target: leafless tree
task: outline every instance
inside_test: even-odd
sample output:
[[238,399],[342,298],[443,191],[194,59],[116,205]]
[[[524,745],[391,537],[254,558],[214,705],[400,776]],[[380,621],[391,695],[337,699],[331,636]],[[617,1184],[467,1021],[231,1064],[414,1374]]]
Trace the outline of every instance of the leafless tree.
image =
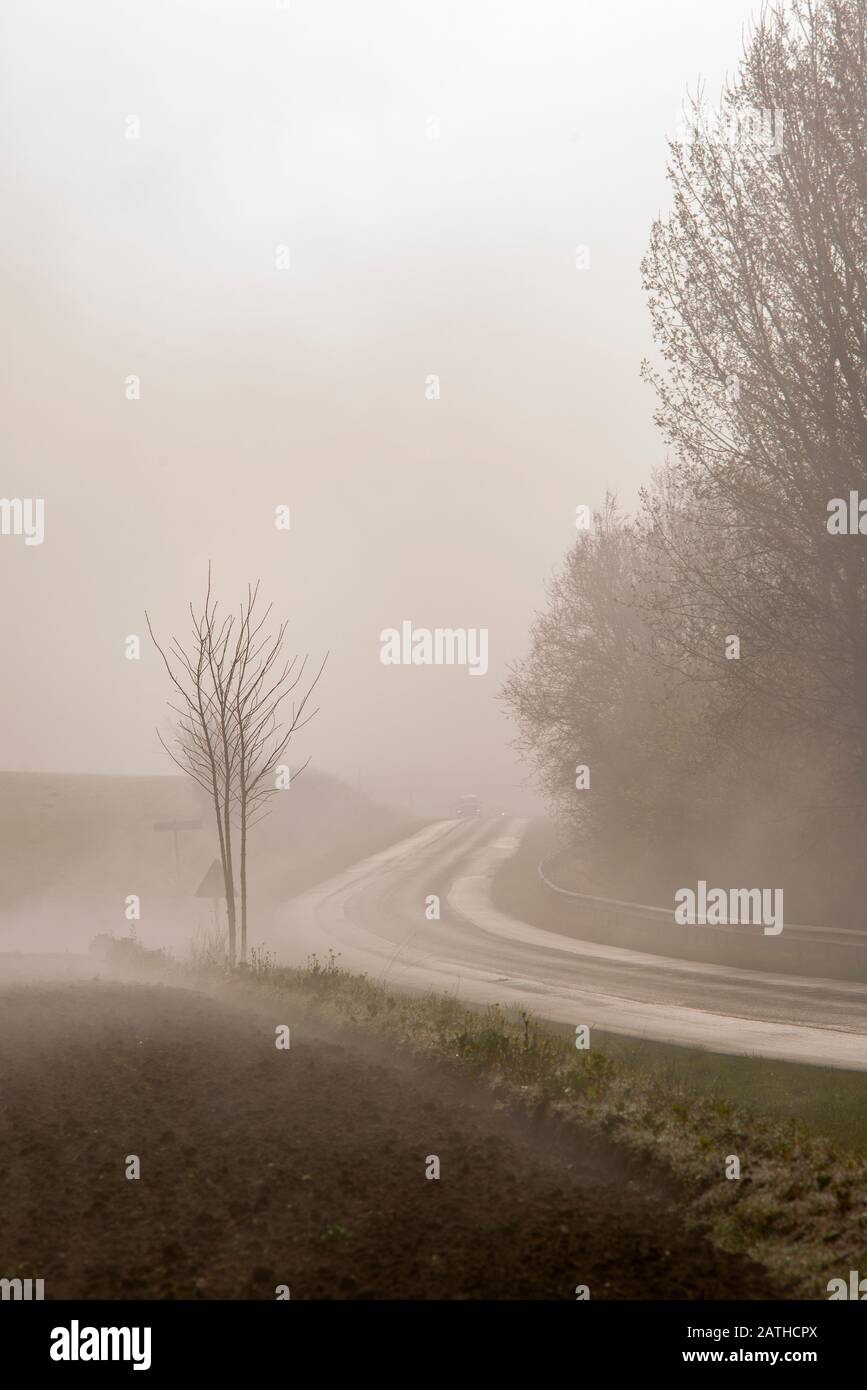
[[[308,764],[309,758],[293,772],[283,761],[293,735],[306,725],[317,711],[307,712],[308,702],[321,677],[328,653],[305,689],[303,682],[309,657],[283,656],[288,623],[282,621],[275,634],[262,633],[273,608],[271,604],[257,617],[259,583],[249,589],[241,608],[235,655],[236,675],[229,702],[229,744],[235,769],[233,800],[240,829],[241,960],[246,961],[248,914],[247,861],[247,832],[269,813],[271,799],[279,789],[287,789]],[[283,703],[300,688],[298,700],[292,699],[287,715]]]
[[[646,492],[638,522],[627,524],[607,505],[549,585],[549,604],[534,625],[529,656],[514,671],[503,692],[519,730],[519,744],[581,847],[611,845],[627,865],[649,844],[679,866],[690,842],[700,864],[725,853],[725,838],[741,855],[767,843],[787,866],[821,832],[838,903],[863,911],[863,883],[856,866],[867,842],[867,540],[828,534],[828,502],[867,491],[867,11],[864,0],[788,0],[766,7],[745,46],[743,62],[715,114],[698,94],[689,111],[690,135],[671,144],[672,212],[655,223],[642,269],[661,363],[644,371],[659,392],[657,418],[672,452]],[[577,790],[570,777],[576,760],[593,764],[593,798]],[[731,634],[741,641],[741,660],[725,659]]]
[[[833,731],[867,784],[867,555],[862,544],[827,535],[828,501],[867,489],[867,87],[867,9],[862,0],[797,0],[767,7],[746,46],[740,73],[710,117],[700,95],[691,105],[691,138],[672,143],[669,175],[674,197],[673,213],[655,223],[643,270],[664,371],[645,370],[659,392],[658,422],[675,450],[664,488],[648,490],[646,540],[663,554],[669,583],[654,594],[671,653],[680,642],[683,671],[728,689],[731,706],[765,710],[769,723],[784,718],[808,737]],[[720,633],[739,634],[747,660],[723,662]]]
[[[229,964],[246,961],[248,917],[248,832],[267,813],[270,797],[293,779],[281,762],[293,736],[317,713],[307,705],[322,673],[328,654],[305,689],[302,684],[308,658],[284,657],[286,621],[272,634],[264,631],[272,607],[257,615],[259,584],[250,587],[237,613],[221,614],[212,590],[211,565],[202,610],[190,604],[191,634],[186,646],[173,635],[166,649],[158,642],[147,614],[148,629],[175,690],[169,706],[176,718],[175,736],[169,744],[158,732],[158,737],[174,763],[206,791],[213,805],[227,907]],[[284,714],[285,700],[301,686],[300,696]],[[241,908],[240,950],[238,940],[237,902],[239,887]]]

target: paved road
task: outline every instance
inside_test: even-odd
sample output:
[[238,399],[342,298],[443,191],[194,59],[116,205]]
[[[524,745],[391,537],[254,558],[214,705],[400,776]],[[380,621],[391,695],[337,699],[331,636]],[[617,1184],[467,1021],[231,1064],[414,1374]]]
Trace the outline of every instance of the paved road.
[[[674,959],[579,940],[535,927],[497,912],[490,899],[490,882],[500,860],[515,850],[524,822],[486,821],[466,823],[444,820],[360,863],[286,905],[278,920],[277,952],[282,962],[300,964],[313,952],[323,959],[331,949],[340,954],[340,965],[408,989],[446,991],[472,1003],[501,1003],[527,1008],[545,1019],[734,1054],[746,1054],[867,1071],[867,984],[779,975]],[[441,896],[441,920],[427,920],[424,904],[431,893]]]

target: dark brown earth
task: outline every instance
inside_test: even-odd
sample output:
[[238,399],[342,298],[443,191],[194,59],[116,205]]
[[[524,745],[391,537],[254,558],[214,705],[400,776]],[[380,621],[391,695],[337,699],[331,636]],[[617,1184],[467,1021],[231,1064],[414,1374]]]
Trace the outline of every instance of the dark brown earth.
[[[44,1278],[46,1298],[274,1298],[277,1285],[288,1284],[293,1299],[574,1299],[576,1284],[589,1285],[591,1298],[727,1299],[779,1297],[759,1265],[719,1252],[681,1226],[675,1194],[664,1192],[650,1174],[631,1178],[615,1152],[592,1152],[575,1136],[507,1117],[480,1088],[431,1064],[386,1056],[346,1035],[337,1040],[277,1004],[151,985],[93,982],[5,987],[0,994],[0,1275]],[[275,1025],[292,1027],[291,1050],[275,1049]],[[126,1180],[125,1160],[131,1153],[141,1157],[141,1180]],[[435,1153],[441,1160],[440,1181],[425,1179],[425,1159]]]

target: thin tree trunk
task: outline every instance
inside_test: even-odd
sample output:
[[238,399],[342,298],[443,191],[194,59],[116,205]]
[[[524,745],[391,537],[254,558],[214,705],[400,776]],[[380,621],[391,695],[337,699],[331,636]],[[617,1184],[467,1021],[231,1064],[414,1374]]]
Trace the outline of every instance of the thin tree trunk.
[[242,796],[241,804],[240,849],[241,908],[241,931],[240,960],[242,964],[246,963],[247,945],[247,882],[246,859],[247,819],[246,797]]

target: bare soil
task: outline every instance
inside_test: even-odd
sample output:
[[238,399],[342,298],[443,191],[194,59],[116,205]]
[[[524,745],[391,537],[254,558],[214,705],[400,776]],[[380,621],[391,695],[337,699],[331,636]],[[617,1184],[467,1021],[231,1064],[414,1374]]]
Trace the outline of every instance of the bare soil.
[[[289,1285],[292,1299],[574,1299],[576,1285],[587,1284],[593,1299],[712,1299],[780,1297],[763,1269],[747,1259],[722,1253],[680,1223],[677,1197],[651,1174],[631,1174],[614,1147],[602,1153],[570,1135],[503,1114],[483,1088],[434,1065],[384,1053],[350,1035],[329,1035],[308,1018],[294,1018],[273,998],[222,997],[165,986],[94,980],[5,985],[0,992],[0,1275],[43,1278],[49,1299],[274,1299],[277,1285]],[[278,1023],[292,1027],[290,1051],[274,1047]],[[124,1176],[129,1154],[141,1159],[141,1179]],[[424,1177],[429,1154],[440,1159],[440,1180]]]

